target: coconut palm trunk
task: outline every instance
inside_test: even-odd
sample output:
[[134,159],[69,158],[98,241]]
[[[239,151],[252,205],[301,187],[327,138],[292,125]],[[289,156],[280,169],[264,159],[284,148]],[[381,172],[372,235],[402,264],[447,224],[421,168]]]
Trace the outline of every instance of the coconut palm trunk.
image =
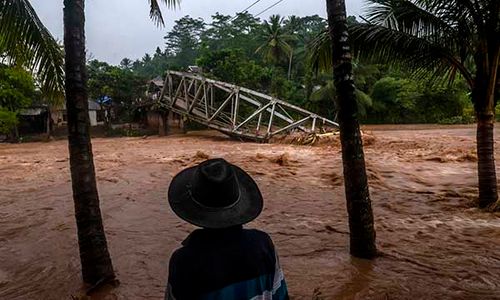
[[67,117],[68,115],[68,135],[71,173],[75,214],[77,224],[78,238],[82,272],[84,282],[93,285],[113,280],[115,276],[103,227],[96,184],[95,171],[89,130],[90,124],[88,110],[87,78],[85,57],[84,6],[84,0],[64,0],[64,21],[65,71],[66,77],[65,82]]
[[288,75],[287,73],[288,77],[287,75],[288,80],[291,80],[292,65],[293,59],[293,49],[292,49],[289,56]]
[[340,136],[342,147],[342,154],[346,201],[349,217],[350,239],[350,253],[354,256],[362,258],[374,258],[377,253],[375,241],[375,235],[374,223],[365,165],[363,146],[357,115],[357,106],[355,94],[355,89],[352,72],[352,63],[347,30],[345,2],[341,0],[327,0],[327,12],[332,44],[332,53],[334,72],[334,77],[337,94],[336,98],[338,111],[338,117],[340,128]]
[[[476,58],[476,78],[474,86],[472,90],[472,96],[475,106],[477,121],[477,137],[478,173],[479,201],[479,206],[483,208],[490,206],[497,206],[493,208],[500,208],[498,204],[498,194],[494,152],[494,145],[495,101],[495,89],[497,81],[500,50],[497,46],[497,50],[489,55],[482,55],[478,54]],[[495,43],[495,41],[490,42]]]
[[[495,104],[500,94],[499,66],[500,54],[500,0],[431,0],[427,1],[415,0],[368,0],[369,7],[366,22],[349,24],[353,44],[360,56],[390,65],[405,66],[411,74],[420,78],[427,76],[432,79],[443,78],[451,82],[457,78],[458,73],[471,89],[477,121],[478,185],[479,195],[479,206],[500,210],[500,203],[498,195],[498,185],[495,172],[494,141]],[[321,42],[317,42],[316,49],[321,49]],[[328,40],[323,37],[320,41]]]

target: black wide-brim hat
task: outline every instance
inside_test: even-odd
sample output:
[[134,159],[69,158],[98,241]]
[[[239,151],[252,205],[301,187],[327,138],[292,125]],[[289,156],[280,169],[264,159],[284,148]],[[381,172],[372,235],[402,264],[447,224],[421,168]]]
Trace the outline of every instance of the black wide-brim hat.
[[174,213],[184,220],[199,227],[216,229],[245,224],[255,219],[261,212],[263,208],[263,199],[260,191],[255,181],[243,169],[229,163],[223,159],[210,159],[196,166],[188,168],[182,171],[173,178],[169,188],[168,195],[169,203]]

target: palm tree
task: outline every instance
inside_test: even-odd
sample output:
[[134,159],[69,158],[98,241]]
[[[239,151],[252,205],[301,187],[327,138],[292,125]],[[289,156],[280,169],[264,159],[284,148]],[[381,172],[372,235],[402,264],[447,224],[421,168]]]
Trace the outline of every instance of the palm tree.
[[[335,84],[333,80],[326,80],[323,85],[315,89],[310,95],[308,103],[306,104],[307,108],[316,112],[330,112],[325,115],[328,117],[333,117],[336,121],[336,117],[331,113],[335,113],[336,109],[331,104],[331,99],[334,99],[336,96],[336,91]],[[355,92],[358,114],[360,118],[366,117],[368,108],[372,107],[373,102],[369,95],[360,90],[355,87]],[[326,105],[320,105],[324,103]]]
[[12,64],[25,67],[36,74],[36,78],[41,85],[41,89],[44,94],[50,98],[61,96],[63,90],[64,80],[63,51],[37,16],[33,8],[28,0],[0,0],[0,57]]
[[[291,81],[292,73],[292,65],[294,57],[296,54],[298,38],[297,39],[298,34],[298,30],[302,25],[302,18],[292,15],[287,18],[284,22],[284,31],[288,33],[291,38],[288,44],[290,45],[290,50],[288,69],[288,74],[287,79]],[[303,48],[298,50],[303,53]]]
[[[115,281],[115,276],[103,227],[96,184],[95,172],[89,128],[87,77],[87,73],[85,59],[84,0],[64,0],[64,26],[65,30],[64,39],[66,66],[66,79],[65,83],[66,95],[66,103],[68,118],[68,133],[71,173],[74,202],[83,279],[85,283],[95,286]],[[150,0],[151,8],[151,18],[158,24],[163,24],[163,20],[157,0]],[[169,6],[174,6],[180,0],[162,0]]]
[[353,24],[350,29],[354,44],[360,51],[361,55],[391,63],[398,63],[408,67],[417,76],[429,75],[452,80],[459,74],[464,78],[470,88],[475,110],[477,123],[477,138],[479,206],[500,209],[498,198],[494,153],[494,131],[496,96],[500,90],[500,0],[369,0],[371,4],[366,24]]
[[357,115],[357,103],[353,78],[351,57],[347,27],[345,2],[341,0],[327,0],[327,11],[331,42],[333,69],[335,86],[337,95],[336,100],[340,130],[340,137],[341,141],[345,191],[349,219],[350,237],[350,253],[354,256],[364,258],[374,258],[377,253],[375,241],[376,236],[374,226],[373,215],[368,185],[362,140]]
[[84,0],[64,0],[64,37],[66,78],[65,82],[66,94],[66,105],[68,120],[68,135],[71,173],[74,202],[83,279],[86,284],[96,285],[102,283],[107,283],[115,279],[114,271],[108,249],[102,221],[96,184],[95,172],[89,128],[87,81],[85,46],[84,19]]
[[277,65],[287,59],[289,64],[288,69],[288,79],[290,79],[293,54],[293,50],[288,42],[294,39],[292,35],[287,34],[283,25],[285,19],[277,15],[272,15],[269,21],[264,22],[264,36],[265,41],[256,51],[256,53],[261,53],[266,61]]

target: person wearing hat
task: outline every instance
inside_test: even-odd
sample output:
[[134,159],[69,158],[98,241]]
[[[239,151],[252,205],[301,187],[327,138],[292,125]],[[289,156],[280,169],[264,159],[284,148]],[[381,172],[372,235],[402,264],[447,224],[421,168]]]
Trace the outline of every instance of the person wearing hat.
[[198,299],[211,300],[222,299],[227,300],[238,299],[289,299],[286,283],[273,243],[268,234],[254,229],[243,229],[243,225],[253,220],[261,213],[263,206],[263,198],[255,181],[242,169],[222,159],[210,159],[196,166],[183,170],[173,178],[168,191],[169,204],[174,213],[185,221],[202,228],[194,231],[182,242],[182,246],[173,253],[170,259],[168,285],[164,299],[173,300],[194,300]]

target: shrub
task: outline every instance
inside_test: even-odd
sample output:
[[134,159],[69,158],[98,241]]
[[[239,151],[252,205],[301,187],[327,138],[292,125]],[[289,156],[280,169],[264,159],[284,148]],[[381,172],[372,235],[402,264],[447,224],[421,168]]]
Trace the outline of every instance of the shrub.
[[12,131],[18,123],[17,114],[14,112],[9,111],[1,107],[0,108],[0,134],[5,134],[7,135],[12,132]]

